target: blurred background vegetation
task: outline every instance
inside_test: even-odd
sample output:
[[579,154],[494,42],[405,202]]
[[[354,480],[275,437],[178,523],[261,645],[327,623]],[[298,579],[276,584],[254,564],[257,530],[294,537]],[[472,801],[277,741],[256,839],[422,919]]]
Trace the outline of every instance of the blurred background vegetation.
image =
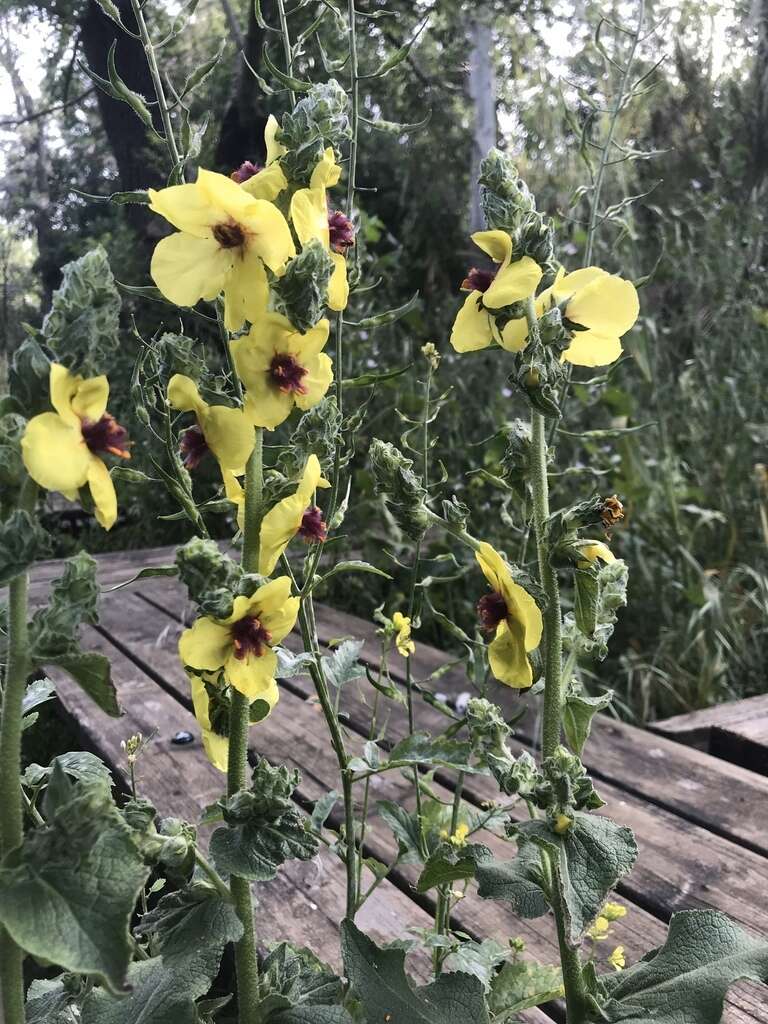
[[[358,0],[360,66],[372,69],[430,18],[406,60],[394,73],[363,83],[364,118],[425,125],[413,131],[363,127],[359,160],[361,223],[358,252],[367,285],[349,308],[351,321],[403,303],[418,290],[417,306],[395,325],[349,333],[345,375],[413,366],[374,391],[351,391],[352,404],[367,402],[352,463],[353,496],[344,531],[348,546],[374,562],[405,549],[373,490],[364,455],[372,436],[395,440],[423,408],[424,342],[435,341],[443,358],[434,383],[435,499],[456,497],[472,508],[472,531],[525,562],[524,510],[518,497],[493,478],[505,447],[497,426],[528,414],[506,386],[501,360],[490,350],[457,358],[447,344],[462,277],[475,259],[467,232],[478,227],[473,181],[482,151],[495,143],[514,156],[522,176],[557,225],[561,261],[575,269],[591,245],[591,261],[641,283],[641,320],[626,341],[627,356],[606,375],[579,374],[557,440],[555,506],[598,491],[622,496],[628,514],[611,545],[630,565],[630,591],[608,661],[584,671],[591,689],[616,688],[622,713],[642,721],[765,691],[768,660],[768,425],[766,421],[768,310],[765,231],[768,164],[768,0],[549,3],[545,0]],[[82,64],[105,76],[106,51],[115,37],[117,68],[131,89],[153,96],[141,46],[121,34],[93,0],[0,1],[0,357],[4,371],[28,324],[40,327],[66,263],[102,244],[118,282],[146,286],[149,256],[164,228],[141,206],[119,206],[84,198],[163,184],[163,153],[131,110],[95,89]],[[248,0],[200,0],[186,30],[162,48],[162,67],[177,83],[225,44],[221,61],[196,94],[192,115],[206,126],[199,165],[228,173],[246,159],[260,159],[265,118],[288,107],[285,90],[266,96],[242,58],[268,80],[263,47],[278,61],[280,39],[264,28]],[[76,521],[71,535],[57,505],[50,510],[62,553],[83,542],[93,551],[177,542],[187,538],[185,521],[157,519],[176,510],[158,487],[124,486],[121,520],[109,535]],[[107,364],[117,411],[135,438],[134,465],[144,468],[143,429],[132,413],[129,383],[140,337],[151,338],[162,328],[212,343],[199,319],[168,315],[168,308],[124,291],[120,328]],[[470,627],[478,581],[461,570],[450,584],[433,589],[434,607]],[[310,42],[296,72],[317,82],[346,50],[342,29],[330,15],[321,50]],[[399,599],[362,574],[325,598],[359,613]],[[154,31],[161,37],[182,9],[177,4],[153,4]],[[291,25],[311,24],[326,0],[296,0]],[[445,646],[456,642],[425,609],[421,635]],[[260,0],[266,24],[277,24],[274,0]],[[129,0],[116,0],[125,24],[133,25]],[[621,71],[633,51],[635,64],[627,81]],[[225,535],[229,526],[221,516],[210,528]],[[433,540],[428,555],[446,554],[441,541]],[[601,178],[600,202],[594,205],[596,174]]]

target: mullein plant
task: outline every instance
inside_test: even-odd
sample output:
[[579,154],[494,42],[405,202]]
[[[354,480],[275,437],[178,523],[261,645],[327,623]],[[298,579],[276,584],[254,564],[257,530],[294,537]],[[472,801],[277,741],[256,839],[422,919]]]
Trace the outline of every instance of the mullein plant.
[[[170,226],[151,259],[152,297],[177,307],[185,324],[198,315],[216,324],[222,351],[202,357],[191,339],[165,332],[142,345],[130,391],[151,444],[156,471],[198,533],[162,572],[179,576],[196,610],[178,645],[206,754],[226,778],[226,790],[205,821],[217,824],[206,850],[191,823],[163,818],[136,793],[134,764],[144,740],[129,739],[132,799],[117,807],[105,768],[82,755],[21,775],[20,734],[53,687],[27,677],[48,664],[64,669],[110,714],[120,713],[106,658],[78,649],[77,626],[97,619],[96,563],[85,554],[69,560],[45,607],[27,622],[27,569],[46,549],[36,509],[40,490],[80,499],[106,530],[117,520],[114,478],[140,484],[145,475],[127,467],[132,442],[108,410],[106,377],[47,354],[45,328],[19,350],[2,410],[3,533],[2,580],[8,583],[0,744],[0,976],[4,1021],[209,1021],[228,1001],[206,999],[228,943],[235,947],[235,1001],[225,1010],[242,1024],[398,1020],[453,1024],[458,1005],[467,1024],[510,1021],[518,1011],[564,995],[569,1024],[591,1021],[714,1024],[735,979],[768,977],[768,949],[712,910],[675,915],[666,945],[628,968],[620,945],[603,960],[594,952],[624,911],[608,897],[638,855],[631,830],[593,812],[603,804],[580,759],[593,716],[609,699],[588,697],[570,677],[574,652],[605,647],[624,596],[627,568],[611,554],[607,534],[623,517],[618,497],[595,495],[553,513],[549,503],[550,427],[559,421],[571,367],[609,365],[640,311],[633,283],[595,267],[567,270],[557,259],[553,231],[507,157],[493,150],[482,165],[480,184],[487,229],[472,236],[482,256],[466,273],[464,299],[449,340],[462,359],[492,346],[515,398],[530,409],[530,424],[509,429],[502,471],[529,500],[537,565],[520,567],[476,534],[471,510],[453,499],[438,504],[430,474],[430,430],[444,397],[431,391],[442,359],[434,343],[423,346],[423,415],[408,422],[401,446],[375,439],[368,453],[377,488],[413,559],[405,563],[407,600],[388,614],[378,610],[382,651],[378,673],[366,671],[374,695],[374,721],[360,757],[338,714],[345,684],[363,674],[358,640],[324,653],[315,624],[313,593],[331,574],[385,571],[358,560],[326,562],[326,544],[338,535],[350,497],[344,478],[361,409],[345,409],[344,311],[360,280],[355,211],[360,79],[353,0],[343,32],[347,53],[327,67],[348,68],[348,90],[332,78],[316,86],[295,76],[303,45],[331,19],[337,36],[342,15],[331,3],[293,44],[286,11],[278,1],[286,68],[268,67],[295,104],[266,125],[264,167],[247,160],[228,175],[188,169],[198,152],[185,91],[169,100],[142,5],[133,0],[137,34],[146,52],[171,169],[168,188],[116,197],[145,204]],[[309,954],[281,943],[266,954],[259,949],[251,886],[273,879],[285,860],[313,858],[321,839],[342,862],[347,879],[341,938],[346,981]],[[343,811],[333,828],[326,823],[333,796],[307,818],[292,799],[299,773],[248,758],[249,730],[280,710],[280,679],[303,670],[311,676],[339,770]],[[449,534],[461,572],[476,571],[477,621],[473,636],[443,615],[442,624],[465,643],[470,680],[481,692],[454,710],[413,673],[421,616],[432,611],[422,543],[428,530]],[[436,977],[426,989],[413,987],[404,970],[404,948],[379,949],[354,923],[360,907],[400,859],[418,866],[417,890],[434,895],[435,925],[424,938]],[[561,963],[547,967],[519,960],[520,945],[477,944],[451,927],[451,913],[472,885],[480,898],[504,900],[521,919],[553,915]],[[402,770],[413,783],[415,811],[382,801],[378,811],[397,837],[398,859],[362,888],[370,780]],[[497,685],[542,700],[541,759],[510,753],[510,726],[491,697]],[[466,772],[491,774],[508,803],[472,814],[460,796]],[[407,705],[409,732],[388,751],[377,743],[376,711],[381,700]],[[209,538],[206,518],[228,511],[242,552],[238,562]],[[144,102],[121,81],[112,54],[100,86],[151,122]],[[416,695],[446,716],[446,729],[435,737],[416,730]],[[22,965],[27,953],[64,971],[24,992]],[[480,840],[483,826],[507,826],[511,857],[500,860]],[[458,775],[450,806],[434,795],[428,771],[438,769]],[[197,474],[205,459],[221,477],[218,497],[200,500]],[[149,872],[174,880],[174,891],[147,905]],[[483,960],[482,976],[461,971],[461,952]],[[413,39],[371,75],[387,74],[406,57]],[[389,673],[393,657],[405,663],[405,695]],[[573,611],[562,616],[560,588],[574,587]],[[289,654],[282,642],[296,628],[304,651]],[[367,327],[396,320],[404,307],[365,320]],[[512,824],[506,806],[527,807],[529,821]],[[345,383],[375,390],[375,373]],[[102,0],[104,11],[124,29],[118,9]],[[697,983],[701,962],[707,962],[707,986]],[[201,82],[216,61],[188,80]]]

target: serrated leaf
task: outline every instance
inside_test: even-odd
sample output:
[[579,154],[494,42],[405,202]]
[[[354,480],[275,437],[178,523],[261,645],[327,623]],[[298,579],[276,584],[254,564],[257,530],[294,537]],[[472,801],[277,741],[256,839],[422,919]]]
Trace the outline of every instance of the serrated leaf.
[[391,580],[392,576],[375,566],[365,561],[356,559],[337,562],[315,585],[316,586],[326,582],[334,576],[340,573],[349,572],[362,572],[377,575],[386,579]]
[[15,509],[8,518],[0,523],[0,586],[4,586],[29,568],[36,561],[46,556],[51,550],[50,536],[41,526],[38,520],[23,509]]
[[540,853],[532,844],[526,844],[521,846],[516,857],[510,861],[499,861],[490,854],[486,857],[476,858],[475,876],[478,883],[478,895],[482,898],[502,901],[510,903],[515,914],[523,919],[534,919],[549,913],[549,903],[542,887]]
[[412,988],[404,971],[405,949],[381,949],[349,920],[344,920],[341,927],[342,951],[346,974],[355,993],[360,1001],[367,1024],[379,1024],[388,1019],[409,1024],[455,1024],[460,1020],[462,1024],[489,1024],[482,985],[476,977],[462,973],[443,973],[433,984],[417,989]]
[[80,1024],[143,1024],[200,1024],[195,1000],[206,993],[210,986],[210,979],[196,975],[192,969],[182,972],[167,967],[161,957],[154,957],[145,961],[132,964],[129,970],[127,982],[131,990],[127,997],[117,999],[102,988],[94,989],[85,1000],[82,1007]]
[[492,982],[489,997],[489,1008],[495,1016],[493,1020],[503,1024],[510,1020],[511,1015],[562,997],[563,993],[562,980],[562,973],[559,967],[540,964],[530,961],[519,961],[505,964]]
[[283,647],[274,648],[277,658],[277,665],[276,678],[281,679],[286,679],[303,674],[307,674],[310,667],[315,664],[315,658],[313,654],[306,652],[294,653]]
[[178,99],[181,99],[193,92],[196,88],[204,82],[217,66],[223,54],[226,44],[227,43],[223,42],[217,54],[213,57],[199,66],[190,73],[183,86]]
[[579,630],[588,638],[593,638],[597,623],[598,601],[598,577],[596,572],[576,568],[574,572],[575,593],[574,598],[574,620]]
[[312,88],[312,83],[298,79],[281,71],[270,59],[268,49],[268,45],[265,43],[262,50],[262,54],[265,66],[272,76],[276,78],[283,86],[295,92],[309,92]]
[[7,854],[0,868],[0,921],[16,943],[34,956],[60,965],[64,969],[100,978],[114,991],[125,991],[127,970],[134,950],[128,927],[138,898],[149,873],[127,824],[116,807],[106,783],[67,783],[62,768],[55,765],[48,791],[56,784],[59,793],[69,793],[66,802],[48,802],[45,810],[54,809],[47,824],[28,832],[21,846]]
[[30,764],[26,769],[22,777],[24,784],[36,788],[48,781],[57,765],[71,778],[85,782],[112,784],[112,777],[109,769],[105,763],[94,754],[88,751],[69,751],[54,758],[49,767],[44,767],[35,763]]
[[555,883],[558,887],[565,912],[566,937],[571,945],[578,946],[584,934],[597,917],[611,889],[631,870],[637,858],[638,850],[634,835],[628,827],[619,825],[605,817],[574,811],[572,824],[563,835],[556,834],[546,821],[530,821],[515,825],[515,835],[521,848],[530,843],[550,853],[555,859]]
[[395,68],[407,58],[413,46],[428,22],[427,16],[418,27],[412,37],[408,41],[389,56],[373,73],[361,76],[363,78],[382,78]]
[[393,122],[382,119],[370,120],[366,118],[361,118],[361,121],[374,130],[380,131],[387,134],[396,135],[409,134],[417,132],[425,128],[431,119],[431,110],[422,121],[414,123],[401,123]]
[[430,889],[442,885],[473,878],[478,858],[491,856],[489,849],[481,844],[468,844],[458,848],[449,842],[443,842],[427,859],[416,886],[417,892],[426,892]]
[[41,658],[43,664],[56,666],[66,671],[92,700],[104,711],[112,717],[120,717],[122,712],[117,699],[117,693],[111,678],[111,664],[107,657],[97,652],[85,652],[74,651]]
[[494,939],[486,939],[481,942],[471,941],[462,942],[446,959],[443,964],[443,970],[459,971],[476,976],[487,992],[498,967],[502,963],[511,955],[510,945],[502,945]]
[[415,732],[397,743],[390,752],[388,762],[389,766],[415,764],[443,767],[470,773],[486,773],[485,769],[471,764],[472,748],[469,742],[459,741],[439,736],[434,738],[426,732]]
[[656,1024],[719,1024],[723,1016],[725,997],[730,986],[740,980],[768,982],[768,941],[750,936],[724,914],[714,910],[691,910],[673,914],[664,946],[648,954],[639,963],[620,973],[598,979],[609,997],[603,1005],[600,1019],[613,1024],[646,1024],[650,1019]]
[[316,801],[311,816],[311,823],[313,828],[318,831],[324,826],[328,818],[339,799],[340,795],[336,790],[331,790]]
[[107,67],[109,80],[113,90],[113,95],[131,107],[143,123],[149,128],[153,128],[152,116],[143,98],[137,93],[129,88],[117,72],[115,61],[115,54],[117,41],[114,40],[107,55]]
[[391,829],[398,843],[399,853],[399,858],[404,864],[422,862],[421,855],[419,851],[419,827],[415,814],[410,814],[406,809],[391,801],[379,801],[376,806],[379,815]]
[[25,1024],[73,1024],[73,1015],[69,1009],[74,997],[61,978],[51,979],[52,980],[40,979],[33,980],[28,989],[25,1007]]
[[34,680],[27,685],[22,701],[22,715],[25,716],[44,703],[55,698],[56,694],[55,686],[51,680],[47,678]]
[[330,685],[336,688],[340,688],[363,675],[363,670],[358,661],[360,653],[364,645],[363,641],[353,640],[344,640],[331,654],[322,658],[323,669],[326,679]]

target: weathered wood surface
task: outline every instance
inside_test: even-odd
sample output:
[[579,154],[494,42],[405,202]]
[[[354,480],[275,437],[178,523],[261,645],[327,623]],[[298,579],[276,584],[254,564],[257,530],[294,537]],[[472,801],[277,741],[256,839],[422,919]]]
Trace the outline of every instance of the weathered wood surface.
[[679,715],[653,723],[651,727],[654,731],[723,759],[768,776],[768,693],[750,698],[727,703],[699,711]]
[[[636,829],[642,851],[634,873],[619,886],[616,896],[631,912],[615,925],[615,944],[623,943],[631,960],[662,940],[670,913],[691,906],[723,909],[751,931],[768,935],[768,910],[762,897],[768,890],[768,848],[763,831],[768,815],[768,779],[662,737],[605,718],[594,729],[589,761],[607,805],[606,812]],[[196,820],[202,809],[220,795],[224,778],[203,758],[186,682],[175,647],[189,609],[175,580],[154,578],[103,596],[99,627],[87,630],[86,645],[111,657],[125,717],[115,720],[103,715],[70,683],[59,677],[61,700],[80,725],[86,742],[114,765],[122,778],[120,741],[135,731],[159,733],[140,762],[139,786],[160,808]],[[337,924],[343,905],[343,872],[336,858],[324,851],[312,864],[292,864],[272,883],[259,887],[259,936],[265,943],[281,936],[309,946],[338,966]],[[253,753],[297,766],[303,774],[298,800],[305,807],[339,784],[338,771],[309,679],[297,677],[282,683],[279,709],[252,733]],[[429,924],[432,898],[415,895],[412,870],[397,868],[360,911],[360,926],[381,941]],[[533,957],[554,963],[558,955],[551,921],[518,922],[503,906],[471,896],[457,905],[453,925],[477,937],[523,937]],[[321,641],[348,635],[365,640],[363,659],[378,664],[378,645],[373,624],[322,606],[316,609]],[[768,1020],[768,989],[743,983],[732,989],[723,1019],[730,1024],[754,1024]],[[350,749],[358,750],[369,735],[371,723],[370,687],[354,684],[346,688],[343,703]],[[172,549],[107,556],[100,560],[100,579],[105,589],[129,578],[144,564],[171,564]],[[373,777],[371,798],[412,806],[412,786],[396,772]],[[366,853],[386,863],[396,852],[390,831],[375,814],[365,834]],[[449,660],[441,652],[419,644],[413,664],[416,679],[424,679]],[[499,795],[490,779],[469,776],[464,799],[477,806]],[[56,563],[45,563],[34,573],[33,600],[44,601],[48,581],[56,575]],[[394,704],[387,712],[387,738],[395,741],[408,727],[403,709]],[[444,728],[445,720],[434,708],[418,703],[417,726]],[[439,679],[439,690],[454,694],[467,688],[462,673],[451,669]],[[517,748],[532,750],[536,710],[521,724]],[[486,832],[480,838],[504,858],[513,854],[505,839]],[[452,800],[453,779],[446,773],[437,777],[435,792],[441,799]],[[186,748],[172,745],[171,738],[181,728],[192,732],[197,741]],[[532,1010],[525,1019],[541,1024],[551,1018]],[[499,686],[493,699],[515,701],[510,692]],[[402,661],[393,658],[392,677],[402,679]],[[294,634],[287,644],[299,651],[301,641]],[[425,966],[417,962],[412,966],[419,975]]]

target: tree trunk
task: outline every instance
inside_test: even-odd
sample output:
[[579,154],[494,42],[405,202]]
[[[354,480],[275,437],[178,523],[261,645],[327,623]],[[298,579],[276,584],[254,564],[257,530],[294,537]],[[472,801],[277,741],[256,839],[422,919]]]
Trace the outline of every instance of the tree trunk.
[[473,20],[469,23],[468,32],[472,45],[469,64],[469,95],[473,105],[473,139],[470,184],[470,205],[469,214],[470,232],[479,231],[485,226],[481,209],[477,184],[481,161],[497,143],[496,82],[493,58],[493,43],[490,25],[483,20]]

